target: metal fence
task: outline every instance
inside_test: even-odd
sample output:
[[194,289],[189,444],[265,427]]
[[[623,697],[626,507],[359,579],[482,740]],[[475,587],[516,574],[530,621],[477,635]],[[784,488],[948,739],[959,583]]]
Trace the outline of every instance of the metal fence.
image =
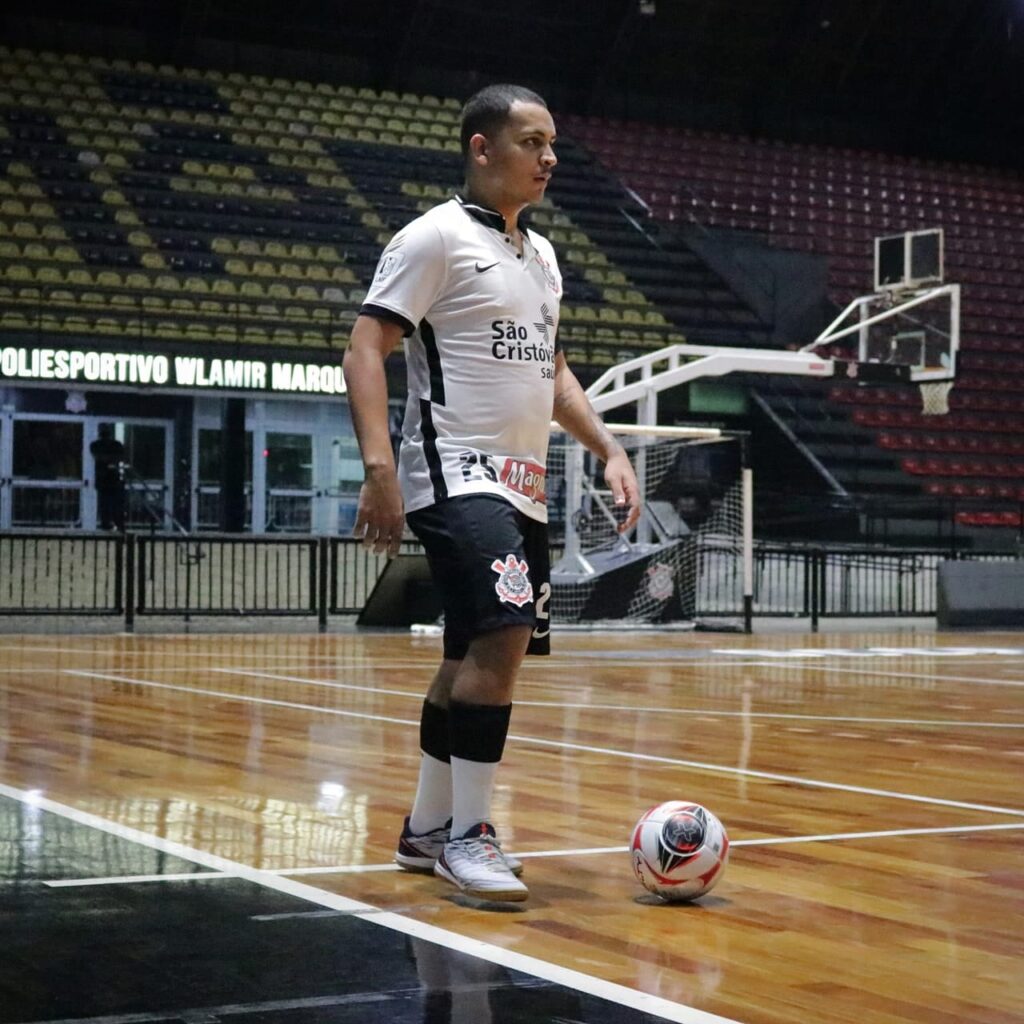
[[[822,617],[906,617],[935,615],[937,606],[938,564],[951,559],[948,552],[923,549],[883,549],[864,547],[797,547],[782,545],[756,545],[755,550],[753,609],[756,616],[809,617],[814,630]],[[958,552],[960,560],[1006,561],[1015,559],[1011,552]]]
[[[348,537],[195,534],[184,537],[165,534],[94,534],[42,531],[0,533],[0,615],[121,615],[130,631],[137,616],[289,616],[314,618],[323,630],[332,616],[352,616],[362,610],[387,561]],[[760,543],[755,546],[753,612],[754,616],[806,617],[815,630],[821,618],[926,616],[935,614],[937,568],[950,555],[931,550],[854,547],[818,547]],[[743,618],[744,611],[739,560],[711,544],[698,552],[694,603],[697,618]],[[960,552],[960,559],[1013,561],[1014,552]],[[419,553],[419,544],[413,541],[402,543],[402,553]]]
[[120,615],[124,613],[124,574],[126,547],[125,539],[119,535],[76,534],[64,532],[38,531],[0,534],[0,615],[20,614],[45,615],[65,614],[88,615]]

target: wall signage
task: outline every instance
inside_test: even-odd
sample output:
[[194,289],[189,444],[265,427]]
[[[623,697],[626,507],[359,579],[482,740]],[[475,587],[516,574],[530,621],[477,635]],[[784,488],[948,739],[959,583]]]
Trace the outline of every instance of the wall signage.
[[0,381],[24,381],[82,385],[122,385],[131,387],[245,391],[299,395],[341,395],[346,391],[341,365],[273,360],[229,358],[132,352],[90,351],[60,348],[0,347]]

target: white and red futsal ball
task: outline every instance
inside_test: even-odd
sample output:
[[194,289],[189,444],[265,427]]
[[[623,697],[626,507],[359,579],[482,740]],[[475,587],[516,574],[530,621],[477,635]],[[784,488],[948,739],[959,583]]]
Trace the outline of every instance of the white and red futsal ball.
[[729,841],[724,827],[714,814],[701,805],[687,801],[669,801],[649,809],[639,820],[634,828],[630,845],[630,854],[635,875],[646,889],[669,901],[692,900],[709,892],[721,878],[728,859]]

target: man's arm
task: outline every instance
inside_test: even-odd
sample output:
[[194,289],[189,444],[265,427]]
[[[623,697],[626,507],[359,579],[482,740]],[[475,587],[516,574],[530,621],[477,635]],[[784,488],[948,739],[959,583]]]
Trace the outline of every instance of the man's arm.
[[400,325],[361,314],[357,319],[342,363],[352,419],[364,466],[364,476],[353,533],[377,553],[397,554],[404,528],[404,509],[398,483],[388,423],[388,397],[384,364],[387,357],[403,338],[403,329]]
[[615,504],[628,506],[628,513],[618,532],[626,532],[634,526],[639,518],[641,505],[637,480],[626,452],[606,427],[591,405],[582,387],[568,365],[562,352],[557,352],[555,358],[555,387],[553,416],[557,423],[605,464],[605,480],[612,492]]

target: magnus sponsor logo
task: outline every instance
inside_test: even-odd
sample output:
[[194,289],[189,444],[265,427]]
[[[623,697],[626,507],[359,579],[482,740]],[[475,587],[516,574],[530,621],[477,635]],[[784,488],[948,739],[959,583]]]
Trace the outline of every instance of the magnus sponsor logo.
[[492,354],[495,359],[522,362],[535,362],[554,363],[554,346],[548,343],[548,334],[544,332],[544,343],[529,342],[530,334],[527,327],[511,319],[491,321]]
[[537,503],[546,504],[546,471],[544,467],[528,461],[523,461],[507,458],[500,475],[500,480],[503,485],[510,489],[526,496]]

